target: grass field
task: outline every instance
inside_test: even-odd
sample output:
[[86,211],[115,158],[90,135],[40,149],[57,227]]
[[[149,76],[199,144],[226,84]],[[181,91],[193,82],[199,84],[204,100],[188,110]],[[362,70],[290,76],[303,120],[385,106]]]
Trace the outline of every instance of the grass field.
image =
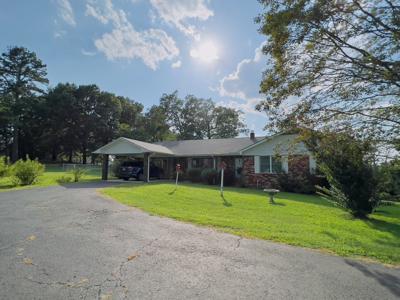
[[367,220],[354,219],[347,213],[328,202],[316,196],[285,193],[278,193],[275,205],[270,205],[265,194],[258,190],[239,188],[225,188],[224,199],[220,196],[218,188],[202,185],[180,185],[176,191],[173,184],[159,184],[155,183],[115,187],[104,189],[103,193],[126,205],[138,207],[150,213],[180,220],[213,227],[231,233],[247,237],[257,238],[276,241],[289,244],[328,251],[344,256],[356,256],[396,265],[400,265],[400,205],[386,206],[380,208]]
[[[0,178],[0,191],[4,191],[18,189],[23,189],[35,187],[43,187],[55,185],[59,185],[58,179],[62,177],[71,177],[72,179],[72,174],[68,170],[64,170],[61,166],[51,165],[46,165],[45,171],[43,175],[39,178],[38,182],[33,185],[27,186],[14,186],[10,177]],[[85,174],[81,180],[83,182],[91,181],[100,180],[101,176],[101,167],[90,167]]]

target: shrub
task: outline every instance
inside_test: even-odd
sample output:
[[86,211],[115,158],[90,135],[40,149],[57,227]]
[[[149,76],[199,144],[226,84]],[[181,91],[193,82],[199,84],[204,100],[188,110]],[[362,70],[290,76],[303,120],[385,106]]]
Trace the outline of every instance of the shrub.
[[379,174],[379,190],[378,188],[379,198],[382,200],[396,201],[400,201],[400,159],[396,159],[389,162],[384,163],[380,166],[378,170]]
[[38,179],[43,173],[45,168],[43,164],[40,163],[36,160],[30,160],[28,156],[25,160],[19,160],[12,165],[11,170],[12,178],[12,182],[16,185],[30,185],[36,183]]
[[318,187],[319,194],[320,194],[337,205],[349,211],[353,216],[363,218],[374,211],[380,202],[378,195],[378,180],[376,170],[371,161],[371,154],[374,149],[369,141],[360,140],[346,133],[327,133],[321,134],[317,134],[316,143],[310,147],[313,151],[319,164],[320,170],[325,174],[331,188]]
[[196,183],[197,182],[201,182],[201,177],[202,169],[200,168],[192,168],[187,170],[187,176],[189,180]]
[[59,184],[70,183],[72,180],[72,178],[67,176],[62,176],[58,178],[57,181]]
[[78,167],[74,167],[71,171],[71,173],[73,177],[73,181],[75,182],[79,182],[79,181],[83,176],[86,172],[87,171],[83,168]]
[[3,177],[4,177],[8,174],[8,170],[9,168],[7,162],[7,160],[5,156],[0,156],[0,178]]
[[[224,186],[234,186],[235,182],[235,172],[233,170],[229,169],[225,169],[224,172]],[[219,171],[218,179],[218,183],[222,182],[221,181],[221,171]]]
[[215,169],[211,168],[205,168],[207,169],[203,169],[201,173],[201,177],[202,181],[206,184],[212,185],[217,183],[218,173]]
[[306,171],[300,172],[294,172],[290,171],[289,173],[279,173],[277,179],[278,179],[278,183],[280,187],[283,191],[296,193],[307,194],[312,194],[316,193],[316,186],[325,187],[330,187],[326,180],[324,176],[316,176]]

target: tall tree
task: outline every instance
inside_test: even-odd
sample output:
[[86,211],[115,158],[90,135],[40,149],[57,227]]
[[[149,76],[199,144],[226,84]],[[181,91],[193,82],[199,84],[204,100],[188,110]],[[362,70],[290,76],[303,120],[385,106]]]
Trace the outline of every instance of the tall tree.
[[214,108],[213,114],[214,118],[208,127],[210,129],[207,133],[207,138],[228,138],[237,136],[242,133],[248,133],[248,130],[246,126],[241,120],[241,112],[235,109],[221,106],[218,106]]
[[143,130],[143,116],[142,114],[143,110],[143,106],[142,104],[125,97],[118,97],[121,107],[121,114],[119,122],[119,127],[118,131],[117,136],[121,136],[136,139],[143,139],[144,135]]
[[218,106],[210,99],[206,99],[198,98],[192,95],[186,96],[184,100],[179,98],[177,92],[170,94],[164,94],[160,100],[160,106],[163,110],[171,130],[176,134],[179,139],[198,139],[225,138],[234,137],[245,131],[246,133],[246,128],[244,124],[241,120],[241,112],[232,108]]
[[155,142],[169,140],[174,140],[176,139],[175,135],[171,132],[167,123],[166,116],[164,112],[160,106],[154,105],[145,113],[143,120],[144,121],[143,126],[144,140],[148,142]]
[[321,0],[260,0],[266,11],[255,20],[261,24],[260,32],[267,36],[267,42],[263,50],[269,60],[261,84],[261,92],[267,96],[258,106],[258,110],[265,110],[270,114],[275,128],[295,127],[318,128],[326,126],[336,130],[342,130],[348,127],[356,128],[368,135],[376,135],[381,139],[389,140],[400,134],[400,0],[337,0],[333,1]]
[[27,104],[32,95],[43,93],[43,84],[48,84],[46,66],[34,53],[23,47],[13,47],[1,55],[0,60],[0,94],[8,96],[2,99],[8,100],[7,106],[10,112],[10,124],[13,132],[11,159],[15,162],[19,157],[19,139],[21,123]]

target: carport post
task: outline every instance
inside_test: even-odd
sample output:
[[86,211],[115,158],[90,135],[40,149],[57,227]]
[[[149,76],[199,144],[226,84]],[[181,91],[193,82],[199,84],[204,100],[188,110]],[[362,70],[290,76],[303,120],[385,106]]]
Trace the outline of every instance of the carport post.
[[148,152],[144,153],[144,172],[145,182],[150,182],[150,153],[146,153]]
[[108,170],[109,156],[108,154],[104,154],[103,156],[102,169],[102,180],[108,180]]

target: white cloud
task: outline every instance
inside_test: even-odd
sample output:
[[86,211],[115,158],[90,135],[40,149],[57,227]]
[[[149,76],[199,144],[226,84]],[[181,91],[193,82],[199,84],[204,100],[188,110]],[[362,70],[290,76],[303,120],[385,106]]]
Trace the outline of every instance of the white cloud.
[[106,55],[109,60],[122,59],[131,59],[140,58],[149,67],[155,71],[158,67],[159,63],[164,60],[171,60],[179,55],[179,50],[176,45],[174,40],[163,30],[151,28],[143,31],[136,31],[128,19],[125,12],[121,9],[118,10],[113,7],[111,0],[103,0],[101,6],[91,0],[86,7],[86,15],[94,17],[103,24],[112,23],[113,29],[111,32],[103,34],[103,36],[95,41],[95,45],[98,50]]
[[196,39],[200,38],[198,31],[194,25],[188,23],[188,19],[197,19],[203,21],[214,15],[213,11],[208,8],[204,0],[177,0],[173,1],[157,0],[150,0],[151,4],[157,12],[161,19],[167,23],[174,26],[186,35],[194,37]]
[[70,3],[69,0],[59,0],[57,1],[58,7],[58,12],[60,17],[68,24],[72,26],[76,26],[76,20],[75,22],[74,12]]
[[181,60],[179,60],[171,64],[171,67],[174,68],[180,68],[182,64]]
[[61,38],[66,35],[66,31],[64,30],[58,30],[54,31],[54,35],[53,33],[54,38]]
[[96,55],[96,52],[88,51],[84,49],[81,49],[81,53],[86,56],[92,56]]
[[221,97],[227,97],[232,99],[223,103],[228,106],[238,108],[247,113],[260,114],[255,108],[256,104],[262,99],[259,93],[259,87],[262,77],[262,73],[266,65],[266,61],[262,53],[262,48],[264,44],[263,42],[259,47],[255,49],[254,57],[244,59],[237,64],[235,71],[223,77],[220,81],[219,86],[215,89]]

